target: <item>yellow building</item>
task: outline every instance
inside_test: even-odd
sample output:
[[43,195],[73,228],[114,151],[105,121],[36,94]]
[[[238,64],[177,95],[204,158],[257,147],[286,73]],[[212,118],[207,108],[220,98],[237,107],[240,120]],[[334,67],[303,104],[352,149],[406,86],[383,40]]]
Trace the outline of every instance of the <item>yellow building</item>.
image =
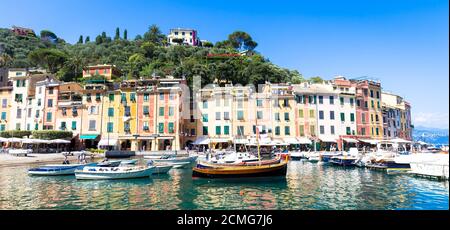
[[12,86],[4,85],[6,86],[0,86],[0,104],[1,102],[0,111],[0,131],[4,131],[8,129],[8,123],[10,120],[11,101],[12,99]]

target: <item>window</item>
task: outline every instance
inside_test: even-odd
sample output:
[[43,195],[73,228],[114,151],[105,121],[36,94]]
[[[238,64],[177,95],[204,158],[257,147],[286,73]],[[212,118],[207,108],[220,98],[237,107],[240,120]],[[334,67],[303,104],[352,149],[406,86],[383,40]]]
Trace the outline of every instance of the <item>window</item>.
[[2,108],[6,108],[7,106],[7,99],[3,99],[2,102]]
[[374,120],[373,118],[374,118],[372,113],[371,115],[371,122],[375,121]]
[[376,122],[380,121],[379,120],[379,116],[377,115],[375,115]]
[[304,116],[303,109],[300,109],[299,112],[299,118],[303,118]]
[[257,107],[262,107],[262,100],[261,99],[257,99],[256,103],[257,101]]
[[309,118],[310,117],[311,118],[315,118],[315,115],[314,110],[310,110]]
[[171,106],[169,108],[169,116],[174,116],[174,108],[175,107]]
[[353,106],[354,104],[354,99],[352,98],[350,98],[350,106]]
[[206,109],[208,108],[208,101],[204,100],[203,103],[203,108]]
[[275,135],[278,135],[276,136],[280,135],[280,126],[276,126],[275,129]]
[[284,107],[288,107],[289,105],[288,99],[284,99],[283,105]]
[[65,116],[67,115],[67,108],[63,107],[61,113],[62,111],[62,115]]
[[191,129],[191,135],[194,136],[196,135],[196,129]]
[[310,134],[313,136],[317,135],[316,134],[315,126],[314,125],[310,125]]
[[229,100],[225,98],[224,101],[224,106],[229,106]]
[[330,120],[335,120],[335,116],[334,111],[330,111]]
[[263,115],[262,111],[257,111],[257,119],[263,119]]
[[289,121],[289,113],[285,112],[287,113],[284,113],[284,115],[285,121]]
[[89,120],[89,129],[88,127],[89,131],[95,131],[96,129],[96,120]]
[[329,96],[330,104],[334,104],[334,96]]
[[92,115],[93,114],[97,114],[97,107],[95,106],[90,106],[89,109],[89,114]]
[[377,101],[377,108],[380,109],[380,103],[381,102]]
[[324,111],[319,111],[319,119],[322,120],[324,119]]
[[52,120],[52,114],[53,113],[49,112],[47,114],[46,120],[47,122],[51,122]]
[[15,94],[15,101],[18,102],[23,102],[23,95],[21,94]]
[[48,104],[47,102],[48,107],[53,107],[53,99],[48,99]]
[[330,126],[330,132],[333,136],[335,133],[335,128],[332,124],[332,126]]
[[101,101],[101,94],[100,93],[96,93],[96,101]]
[[168,125],[168,132],[170,133],[174,133],[174,123],[173,122],[169,122]]
[[159,116],[164,116],[164,107],[160,107],[159,110]]
[[38,118],[39,118],[39,110],[36,110],[36,112],[35,117]]
[[372,101],[371,99],[371,107],[374,108],[375,108],[374,103],[373,99]]
[[6,120],[6,112],[2,112],[1,115],[1,120]]
[[17,110],[17,114],[16,118],[19,118],[19,120],[22,116],[21,117],[22,111],[19,107]]
[[216,126],[216,135],[221,135],[221,126]]
[[49,94],[52,95],[54,91],[54,89],[55,88],[51,87],[49,89]]
[[60,129],[62,130],[66,130],[66,122],[61,122],[61,126]]
[[27,114],[29,118],[31,118],[32,110],[31,108],[28,108],[28,113]]
[[275,101],[274,99],[274,107],[279,107],[279,102],[277,98]]
[[319,96],[319,104],[323,104],[323,96]]
[[130,101],[135,102],[136,102],[136,93],[130,93]]
[[364,101],[365,107],[366,108],[368,108],[368,101]]
[[300,125],[299,128],[299,130],[300,136],[304,136],[304,125]]
[[243,108],[243,101],[244,100],[240,99],[236,102],[238,102],[238,108]]
[[344,104],[344,98],[342,97],[340,97],[340,105],[343,106]]
[[229,126],[224,126],[224,135],[229,135]]
[[379,99],[380,97],[379,91],[376,91],[376,98]]
[[208,122],[208,114],[202,114],[202,122]]
[[379,128],[376,128],[376,134],[378,137],[379,133]]
[[5,131],[5,127],[6,129],[5,124],[1,124],[0,127],[0,131]]
[[149,106],[143,106],[143,114],[145,115],[149,115]]
[[320,125],[322,126],[319,126],[320,132],[320,134],[324,134],[325,132],[324,133],[325,129],[324,126]]
[[21,130],[21,124],[20,123],[16,123],[16,130]]
[[129,122],[125,122],[124,125],[124,132],[126,133],[130,133],[130,123]]
[[114,115],[114,108],[108,108],[108,115],[109,117],[113,117]]
[[345,120],[345,114],[343,113],[340,114],[341,118],[341,121],[344,122]]
[[148,102],[149,100],[149,93],[144,93],[143,98],[144,102]]
[[143,129],[144,131],[148,131],[149,129],[149,125],[148,121],[145,121],[143,124]]
[[373,90],[370,90],[370,97],[374,98],[372,97],[374,97],[374,93]]
[[285,126],[285,135],[290,135],[290,127],[289,126]]
[[346,135],[351,135],[351,128],[350,127],[346,127]]
[[220,112],[216,112],[215,114],[216,120],[221,120],[221,113]]
[[243,136],[244,134],[244,126],[238,126],[237,129],[237,133],[239,136]]
[[244,118],[244,112],[242,111],[237,111],[237,119],[239,120],[243,120]]
[[365,128],[361,128],[361,135],[366,135],[366,131]]
[[27,124],[27,130],[30,130],[30,124]]
[[164,123],[159,123],[158,128],[158,133],[162,134],[163,132],[164,134]]
[[114,101],[114,95],[115,94],[111,93],[109,95],[109,101],[112,102]]
[[224,120],[229,120],[230,119],[229,112],[224,112]]
[[175,95],[177,94],[170,93],[169,96],[169,100],[174,100],[175,99]]
[[203,135],[208,135],[208,127],[207,126],[203,126]]
[[72,121],[71,129],[74,130],[78,129],[77,128],[77,122],[76,121]]
[[280,118],[279,113],[275,113],[275,119],[276,121],[280,121]]
[[38,99],[37,105],[40,106],[41,106],[41,99]]

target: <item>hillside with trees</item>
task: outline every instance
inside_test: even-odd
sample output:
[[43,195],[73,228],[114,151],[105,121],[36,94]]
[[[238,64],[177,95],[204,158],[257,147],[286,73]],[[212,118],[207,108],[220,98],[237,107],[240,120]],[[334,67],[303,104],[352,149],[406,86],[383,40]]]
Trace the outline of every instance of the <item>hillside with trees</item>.
[[[166,37],[156,25],[152,25],[144,35],[138,35],[133,39],[128,39],[128,33],[126,29],[122,33],[118,27],[113,39],[104,32],[94,38],[80,36],[76,44],[67,43],[49,30],[41,31],[40,36],[29,37],[17,36],[8,29],[0,29],[0,66],[13,67],[42,67],[57,75],[60,80],[67,81],[81,81],[82,71],[85,66],[99,64],[114,64],[123,71],[123,77],[117,80],[139,78],[147,78],[154,75],[161,76],[172,75],[176,77],[185,77],[190,83],[194,75],[201,75],[203,84],[212,83],[216,78],[219,82],[230,81],[244,85],[249,83],[258,84],[266,81],[275,82],[287,82],[298,83],[305,80],[298,71],[282,68],[272,63],[255,49],[258,44],[248,33],[241,31],[236,31],[229,35],[227,39],[213,44],[208,42],[197,47],[181,45],[169,46]],[[239,55],[242,51],[246,55]]]

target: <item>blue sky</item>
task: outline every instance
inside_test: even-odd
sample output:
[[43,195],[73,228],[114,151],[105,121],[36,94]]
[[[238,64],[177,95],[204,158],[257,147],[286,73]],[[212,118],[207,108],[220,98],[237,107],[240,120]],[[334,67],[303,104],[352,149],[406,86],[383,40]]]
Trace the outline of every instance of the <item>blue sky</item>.
[[202,0],[190,1],[171,0],[167,1],[122,1],[44,0],[40,1],[28,0],[1,0],[2,12],[0,16],[0,27],[9,27],[13,25],[30,27],[37,31],[48,28],[67,41],[72,43],[77,41],[80,34],[94,38],[103,31],[113,36],[116,26],[128,30],[129,37],[133,38],[138,34],[143,34],[151,24],[157,24],[165,34],[173,27],[188,27],[197,29],[200,37],[214,42],[225,39],[227,35],[236,30],[247,31],[259,44],[257,49],[274,63],[287,68],[296,69],[306,77],[319,76],[329,80],[336,75],[343,75],[352,78],[367,76],[381,80],[383,88],[405,97],[413,106],[413,120],[416,125],[445,128],[449,127],[449,24],[448,0],[400,1],[282,1],[238,1],[230,0],[206,1]]

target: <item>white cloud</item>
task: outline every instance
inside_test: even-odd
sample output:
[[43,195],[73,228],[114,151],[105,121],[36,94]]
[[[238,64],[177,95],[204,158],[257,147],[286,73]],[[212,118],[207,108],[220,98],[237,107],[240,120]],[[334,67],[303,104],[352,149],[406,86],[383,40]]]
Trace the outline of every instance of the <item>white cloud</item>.
[[447,113],[441,113],[423,112],[419,112],[415,114],[413,114],[413,124],[416,126],[422,126],[426,127],[435,128],[448,129],[449,127],[449,114]]

